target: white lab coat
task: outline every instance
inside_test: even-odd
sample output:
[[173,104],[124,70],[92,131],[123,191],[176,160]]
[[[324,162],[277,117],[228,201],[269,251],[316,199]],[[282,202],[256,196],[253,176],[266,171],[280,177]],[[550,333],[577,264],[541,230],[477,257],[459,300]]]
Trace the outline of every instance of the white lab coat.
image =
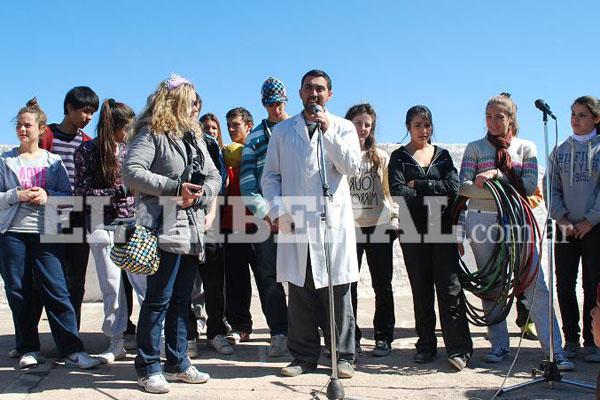
[[[293,216],[295,227],[295,234],[278,234],[277,261],[277,281],[291,283],[303,288],[305,282],[307,254],[309,249],[315,288],[322,288],[328,285],[324,246],[325,229],[321,219],[322,203],[322,184],[318,168],[317,133],[309,140],[308,131],[302,113],[279,123],[274,127],[269,144],[261,182],[263,195],[270,207],[270,218],[275,219],[287,212]],[[329,206],[330,235],[333,285],[347,284],[358,280],[359,276],[357,259],[354,220],[347,176],[358,174],[360,170],[361,156],[359,141],[354,125],[349,121],[328,113],[329,128],[323,135],[327,176],[332,196]],[[301,204],[305,204],[305,212],[295,212]]]

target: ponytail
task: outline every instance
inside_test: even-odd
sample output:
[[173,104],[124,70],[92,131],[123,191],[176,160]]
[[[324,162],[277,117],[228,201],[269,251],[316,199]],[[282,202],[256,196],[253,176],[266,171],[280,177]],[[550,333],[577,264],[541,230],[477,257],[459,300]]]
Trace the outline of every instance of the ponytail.
[[109,98],[102,103],[97,128],[98,148],[100,156],[100,167],[95,169],[97,183],[106,188],[114,186],[116,181],[120,174],[120,165],[116,154],[118,145],[115,136],[115,132],[120,129],[131,123],[135,116],[135,114],[131,108],[125,104],[117,102],[113,99]]

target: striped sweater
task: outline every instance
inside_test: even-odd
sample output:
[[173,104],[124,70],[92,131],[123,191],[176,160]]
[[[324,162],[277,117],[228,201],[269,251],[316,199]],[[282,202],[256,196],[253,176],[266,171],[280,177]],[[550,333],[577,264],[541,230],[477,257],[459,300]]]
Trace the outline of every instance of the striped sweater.
[[[468,209],[488,211],[496,211],[496,206],[488,189],[480,189],[474,183],[476,176],[481,173],[495,168],[496,148],[485,138],[467,144],[464,154],[459,175],[460,183],[459,195],[469,197]],[[513,167],[517,175],[521,175],[527,196],[534,194],[538,183],[538,170],[536,146],[533,142],[516,137],[514,137],[508,150],[512,160]],[[508,177],[499,171],[498,179],[505,183],[509,183]]]
[[243,151],[240,178],[240,190],[245,205],[257,218],[264,218],[270,209],[262,196],[261,179],[266,157],[267,149],[270,137],[270,129],[273,126],[265,127],[266,119],[248,135]]
[[50,152],[60,156],[67,171],[71,185],[71,189],[74,190],[75,184],[75,169],[74,154],[77,149],[84,142],[90,141],[92,139],[81,130],[80,129],[76,135],[69,135],[59,130],[58,124],[49,124],[40,139],[40,147]]

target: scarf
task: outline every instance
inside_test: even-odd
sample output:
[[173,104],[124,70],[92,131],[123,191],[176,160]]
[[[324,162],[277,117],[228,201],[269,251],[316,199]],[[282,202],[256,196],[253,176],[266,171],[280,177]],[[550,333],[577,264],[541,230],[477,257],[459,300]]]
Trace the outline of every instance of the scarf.
[[526,193],[523,182],[522,177],[516,174],[513,167],[511,157],[508,149],[513,138],[512,132],[509,130],[505,136],[501,137],[494,136],[489,131],[486,136],[487,140],[496,148],[496,155],[495,162],[496,168],[508,177],[510,183],[522,197],[526,197]]

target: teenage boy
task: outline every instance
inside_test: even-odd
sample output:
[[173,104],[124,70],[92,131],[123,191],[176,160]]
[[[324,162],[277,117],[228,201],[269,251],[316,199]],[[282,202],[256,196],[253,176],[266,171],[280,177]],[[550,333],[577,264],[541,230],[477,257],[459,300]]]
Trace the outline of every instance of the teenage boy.
[[[40,147],[60,156],[66,168],[72,188],[74,187],[75,168],[74,163],[74,152],[82,143],[92,139],[82,129],[88,125],[99,106],[99,98],[91,88],[84,86],[79,86],[71,89],[66,94],[63,107],[64,117],[60,124],[49,124],[40,141]],[[72,243],[68,243],[63,262],[70,297],[76,313],[78,329],[80,328],[81,320],[81,308],[84,292],[85,278],[89,255],[89,246],[85,241],[84,213],[71,211],[68,223],[68,228],[63,228],[63,233],[68,234],[72,233],[74,228],[79,228],[83,230],[81,237],[72,239]]]
[[262,103],[267,111],[268,118],[263,120],[247,137],[243,152],[240,176],[240,189],[243,201],[247,208],[258,218],[264,220],[271,230],[270,236],[264,241],[252,243],[256,266],[262,285],[261,301],[270,327],[271,341],[267,354],[272,357],[276,357],[284,355],[287,349],[287,309],[285,293],[281,284],[276,281],[276,246],[273,235],[273,226],[268,214],[268,205],[263,197],[260,182],[272,128],[279,122],[289,118],[285,109],[287,98],[284,82],[270,76],[263,84],[261,89]]

